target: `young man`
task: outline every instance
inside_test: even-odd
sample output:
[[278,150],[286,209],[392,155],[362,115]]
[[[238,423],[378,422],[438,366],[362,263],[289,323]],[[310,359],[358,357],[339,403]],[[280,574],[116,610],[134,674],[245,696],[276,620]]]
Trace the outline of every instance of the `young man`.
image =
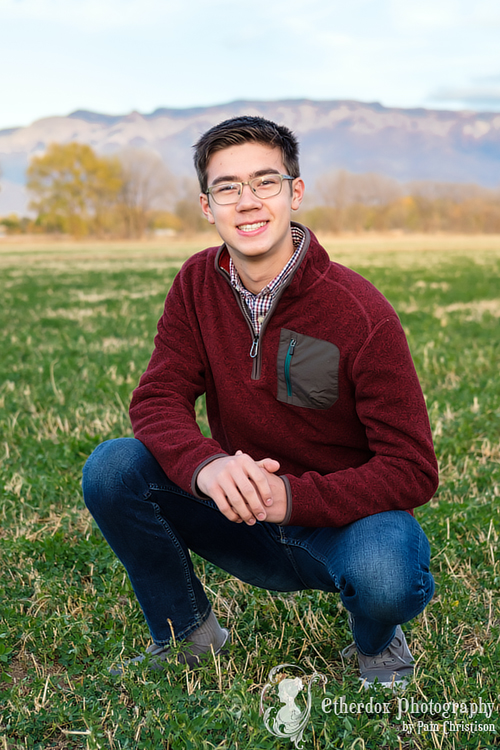
[[[422,612],[433,594],[428,541],[411,511],[431,498],[437,487],[437,470],[425,404],[401,325],[392,307],[368,281],[332,261],[307,228],[290,222],[291,212],[299,208],[305,189],[299,173],[297,140],[288,129],[258,117],[238,117],[215,126],[199,139],[195,153],[202,212],[218,231],[224,244],[194,255],[184,264],[168,293],[151,360],[133,396],[130,412],[135,437],[105,442],[96,449],[84,467],[84,499],[104,535],[126,569],[154,640],[148,650],[152,667],[167,667],[172,636],[185,647],[180,657],[193,666],[202,654],[221,651],[229,633],[219,626],[190,560],[191,550],[249,584],[277,591],[316,589],[339,594],[348,612],[363,683],[405,684],[414,667],[400,624]],[[194,404],[205,393],[212,438],[203,437],[196,423]]]

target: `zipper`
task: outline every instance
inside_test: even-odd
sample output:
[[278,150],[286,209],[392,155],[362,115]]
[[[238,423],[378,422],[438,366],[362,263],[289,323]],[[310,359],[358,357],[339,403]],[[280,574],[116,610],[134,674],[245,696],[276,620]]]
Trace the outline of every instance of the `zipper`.
[[229,273],[218,265],[218,258],[220,254],[220,248],[215,259],[215,269],[219,273],[226,279],[235,297],[237,303],[246,321],[252,336],[252,344],[249,354],[253,361],[251,380],[259,380],[261,375],[261,368],[262,348],[259,344],[263,337],[266,328],[271,316],[274,312],[281,297],[286,288],[290,285],[295,275],[296,270],[301,264],[310,244],[310,234],[306,227],[301,227],[305,233],[305,242],[299,259],[296,268],[285,284],[281,286],[261,327],[260,334],[256,335],[254,327],[246,306],[243,302],[238,292],[231,285]]
[[287,396],[290,397],[292,396],[292,387],[290,373],[291,358],[292,358],[297,341],[293,337],[290,341],[284,364],[285,378],[287,390]]

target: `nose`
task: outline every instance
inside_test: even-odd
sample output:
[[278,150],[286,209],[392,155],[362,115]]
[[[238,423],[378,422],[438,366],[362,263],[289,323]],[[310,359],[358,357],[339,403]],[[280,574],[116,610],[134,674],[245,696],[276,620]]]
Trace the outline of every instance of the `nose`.
[[244,210],[249,207],[253,207],[257,204],[260,205],[261,201],[255,194],[248,183],[243,183],[242,188],[241,194],[236,205],[238,210]]

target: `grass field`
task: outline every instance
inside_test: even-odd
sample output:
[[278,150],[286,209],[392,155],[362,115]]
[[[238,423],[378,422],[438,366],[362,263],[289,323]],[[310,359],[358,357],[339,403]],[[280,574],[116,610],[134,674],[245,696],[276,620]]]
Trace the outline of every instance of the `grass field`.
[[[498,551],[500,478],[500,237],[349,238],[327,240],[333,258],[360,271],[383,291],[401,316],[426,397],[441,470],[441,486],[432,502],[415,513],[432,543],[436,595],[424,613],[405,628],[417,665],[417,678],[404,695],[428,711],[400,713],[397,697],[388,696],[388,711],[325,713],[320,706],[324,698],[363,702],[354,661],[344,665],[338,652],[350,642],[346,616],[336,597],[308,591],[292,595],[273,594],[247,586],[198,559],[196,565],[221,623],[231,627],[233,640],[230,655],[194,672],[177,664],[166,674],[153,677],[137,666],[118,679],[107,674],[108,665],[146,648],[149,636],[124,571],[91,521],[81,498],[80,475],[86,456],[104,439],[131,434],[127,413],[129,397],[149,359],[155,327],[169,286],[185,255],[203,246],[195,241],[128,245],[0,244],[1,353],[0,358],[0,750],[56,748],[185,750],[293,748],[291,741],[271,736],[259,715],[259,697],[271,668],[288,661],[322,673],[329,681],[318,692],[303,740],[304,748],[387,749],[500,748],[500,620]],[[492,716],[458,714],[451,718],[462,725],[443,733],[445,715],[429,707],[429,702],[466,704],[494,703]],[[202,404],[199,419],[207,430]]]

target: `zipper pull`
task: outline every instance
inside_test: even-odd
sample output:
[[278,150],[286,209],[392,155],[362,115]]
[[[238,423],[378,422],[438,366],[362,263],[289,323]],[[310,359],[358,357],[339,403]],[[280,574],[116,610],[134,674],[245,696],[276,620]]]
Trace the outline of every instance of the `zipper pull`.
[[294,351],[297,341],[292,338],[289,343],[288,350],[285,359],[284,368],[284,372],[287,391],[287,394],[290,398],[293,394],[290,373],[291,358],[293,355]]
[[250,356],[251,358],[255,358],[257,356],[258,348],[259,336],[256,336],[253,341],[252,346],[250,352]]

